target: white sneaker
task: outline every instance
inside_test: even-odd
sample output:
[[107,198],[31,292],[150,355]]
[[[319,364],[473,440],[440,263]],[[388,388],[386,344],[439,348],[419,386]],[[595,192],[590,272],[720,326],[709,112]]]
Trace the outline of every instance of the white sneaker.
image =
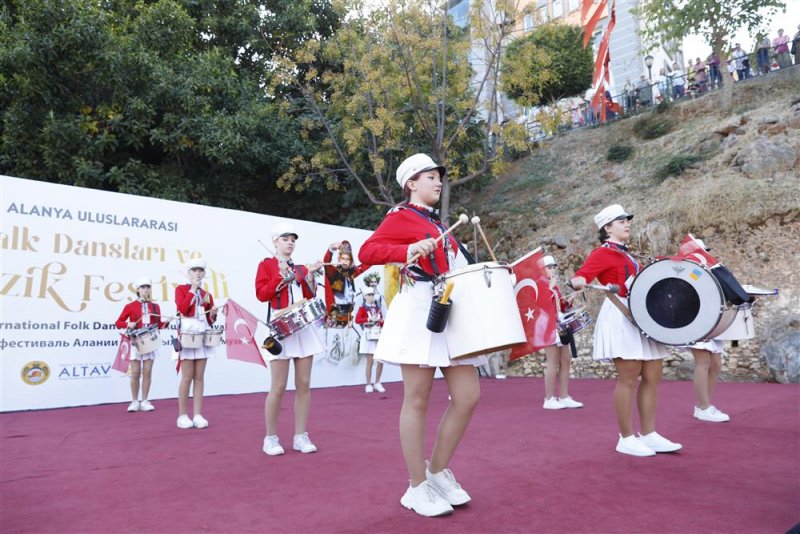
[[308,453],[313,453],[317,451],[317,447],[311,442],[307,432],[303,432],[305,433],[295,435],[293,442],[293,449],[305,454]]
[[127,409],[127,412],[136,412],[140,410],[140,403],[137,399],[136,401],[132,401],[129,405]]
[[620,435],[615,451],[625,454],[642,457],[647,456],[655,456],[656,452],[647,445],[644,442],[633,435],[624,438]]
[[426,478],[429,484],[444,497],[445,500],[452,506],[464,505],[472,499],[456,480],[451,470],[445,469],[439,473],[434,474],[426,467]]
[[503,380],[507,378],[507,375],[503,373],[498,373],[495,377],[496,379]]
[[401,505],[416,512],[420,515],[427,517],[432,517],[446,515],[453,512],[453,508],[442,496],[438,491],[433,488],[428,479],[416,487],[409,486],[405,493],[400,500]]
[[555,396],[544,400],[543,407],[545,409],[558,410],[566,408],[568,406],[562,404]]
[[199,429],[207,428],[209,426],[209,422],[201,415],[200,414],[196,414],[192,420],[195,427]]
[[699,420],[711,422],[726,422],[730,420],[729,415],[722,412],[712,405],[704,410],[696,406],[694,408],[694,412],[693,416]]
[[270,436],[265,436],[262,449],[265,454],[272,456],[283,455],[285,451],[279,442],[279,439],[277,435]]
[[140,411],[148,412],[151,411],[155,410],[155,407],[147,400],[142,400],[140,404]]
[[374,388],[372,384],[367,384],[365,387],[365,392],[368,393],[368,394],[373,392],[374,390]]
[[574,400],[571,396],[568,396],[563,398],[559,397],[557,400],[566,408],[581,408],[584,406],[583,403]]
[[639,439],[650,448],[657,453],[661,453],[674,452],[679,450],[683,447],[681,444],[672,442],[661,436],[656,432],[654,431],[646,436],[639,434]]
[[194,427],[193,421],[186,415],[180,415],[177,420],[177,427],[181,429],[189,429]]
[[380,382],[378,382],[374,384],[374,390],[377,392],[381,393],[385,393],[386,391],[384,387]]

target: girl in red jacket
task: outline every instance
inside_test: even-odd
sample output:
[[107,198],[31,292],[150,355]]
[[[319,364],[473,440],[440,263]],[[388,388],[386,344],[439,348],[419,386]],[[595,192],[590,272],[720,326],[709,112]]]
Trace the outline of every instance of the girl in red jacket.
[[[573,399],[568,392],[571,357],[569,346],[557,340],[556,344],[545,348],[546,365],[544,374],[545,390],[545,400],[542,408],[546,409],[582,408],[583,404]],[[557,284],[558,278],[558,265],[553,256],[547,255],[543,260],[550,282],[550,288],[560,317],[572,306],[564,299]],[[558,379],[560,396],[555,397],[555,387],[556,379]]]
[[[599,239],[602,245],[591,252],[571,282],[574,289],[581,289],[596,278],[602,284],[614,284],[620,287],[619,299],[616,295],[608,297],[604,303],[598,316],[594,333],[593,359],[614,362],[618,375],[614,396],[615,408],[620,432],[616,450],[621,453],[637,456],[652,456],[659,452],[673,452],[683,448],[680,444],[672,442],[655,432],[655,418],[659,384],[662,377],[662,361],[667,355],[666,349],[640,332],[611,299],[616,299],[619,305],[626,307],[627,285],[640,270],[639,263],[629,251],[626,244],[631,235],[631,220],[634,216],[625,212],[622,206],[614,204],[605,208],[593,218],[599,230]],[[640,422],[640,433],[638,437],[633,432],[632,416],[634,391],[636,396]]]
[[[182,429],[208,427],[208,421],[201,415],[204,387],[204,375],[208,358],[214,355],[213,348],[203,344],[197,348],[180,347],[179,356],[181,378],[179,389],[179,415],[176,426]],[[206,262],[201,259],[195,259],[186,264],[190,283],[176,287],[175,300],[180,319],[179,334],[184,333],[203,333],[216,321],[216,311],[212,295],[201,287],[206,268]],[[193,410],[194,416],[191,420],[186,413],[190,387],[193,393]]]
[[376,290],[372,287],[368,287],[363,291],[364,300],[364,304],[358,308],[355,319],[356,323],[362,326],[362,331],[359,346],[359,353],[366,355],[366,380],[365,393],[371,393],[374,391],[384,394],[385,390],[380,381],[383,368],[383,363],[379,361],[376,366],[376,375],[375,382],[372,381],[372,374],[373,356],[377,344],[377,340],[371,338],[370,329],[380,329],[383,325],[383,315],[380,307],[375,301]]
[[[160,329],[165,328],[169,322],[161,321],[161,313],[159,305],[151,301],[151,280],[147,278],[138,278],[134,284],[138,299],[126,305],[116,322],[116,327],[122,329],[135,330],[154,324]],[[155,408],[148,399],[151,382],[153,362],[158,351],[141,354],[136,349],[131,360],[131,378],[130,385],[132,400],[127,409],[128,412],[145,411],[153,411]],[[138,401],[141,378],[142,401]]]
[[[312,324],[281,340],[282,350],[278,355],[268,353],[270,367],[271,385],[265,401],[265,417],[266,435],[263,442],[263,452],[271,456],[285,454],[277,436],[280,407],[287,384],[290,360],[294,362],[295,382],[295,433],[292,448],[306,454],[316,452],[317,448],[310,440],[307,430],[307,423],[310,405],[310,378],[314,354],[325,351],[323,339],[317,326]],[[316,283],[313,274],[322,269],[322,262],[317,262],[308,267],[294,264],[291,258],[298,235],[289,223],[283,222],[273,227],[272,238],[276,253],[274,257],[265,259],[259,264],[255,281],[256,295],[259,301],[268,303],[267,324],[274,313],[304,299],[314,299],[316,294]]]
[[[403,454],[410,478],[410,484],[400,501],[402,505],[424,516],[436,516],[451,513],[454,505],[463,505],[472,499],[456,480],[448,465],[469,423],[480,396],[480,390],[476,366],[486,363],[486,357],[451,360],[444,333],[433,333],[425,326],[434,291],[433,277],[467,264],[454,237],[448,235],[438,242],[434,240],[446,231],[433,207],[440,199],[445,168],[424,154],[416,154],[403,161],[397,169],[397,179],[407,201],[391,210],[381,224],[360,249],[359,260],[368,265],[403,264],[418,253],[420,259],[402,272],[403,284],[391,303],[375,353],[376,360],[400,365],[403,379],[404,398],[400,416],[400,435]],[[449,390],[451,401],[439,425],[429,464],[426,466],[425,430],[427,410],[436,367],[441,369]]]

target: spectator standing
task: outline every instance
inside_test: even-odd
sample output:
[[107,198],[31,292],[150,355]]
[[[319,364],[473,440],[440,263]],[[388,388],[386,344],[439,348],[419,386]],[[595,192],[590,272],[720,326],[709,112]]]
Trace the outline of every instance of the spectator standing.
[[708,60],[709,73],[710,77],[709,84],[709,88],[719,88],[722,82],[722,78],[720,70],[720,64],[721,62],[719,57],[716,53],[712,53]]
[[772,47],[771,42],[768,36],[763,35],[761,39],[759,40],[757,48],[757,63],[759,75],[768,74],[770,71],[770,50]]
[[739,43],[736,43],[731,55],[732,60],[734,61],[737,75],[738,82],[747,79],[749,72],[749,61],[746,54]]
[[634,110],[636,102],[635,95],[635,89],[632,83],[629,78],[627,78],[623,87],[623,93],[625,104],[625,110],[627,114]]
[[707,67],[705,63],[704,63],[700,57],[696,58],[695,69],[696,70],[695,79],[698,91],[702,93],[706,92],[708,88]]
[[642,74],[637,84],[637,95],[638,107],[644,108],[651,106],[653,100],[652,96],[652,87],[647,79],[644,74]]
[[683,71],[677,63],[673,63],[673,69],[670,76],[671,81],[673,89],[673,95],[672,95],[674,99],[682,98],[685,94],[685,75]]
[[778,36],[773,40],[773,44],[777,58],[778,64],[781,69],[792,66],[791,58],[789,52],[789,36],[785,34],[783,29],[778,29]]
[[669,79],[666,73],[666,68],[661,68],[658,75],[656,79],[656,83],[659,91],[659,94],[662,100],[668,101],[671,97],[671,93],[669,85]]
[[687,87],[690,88],[695,85],[695,81],[696,71],[695,65],[693,63],[692,59],[689,60],[686,71]]
[[798,31],[794,36],[791,48],[791,52],[794,56],[795,65],[800,65],[800,25],[798,25]]

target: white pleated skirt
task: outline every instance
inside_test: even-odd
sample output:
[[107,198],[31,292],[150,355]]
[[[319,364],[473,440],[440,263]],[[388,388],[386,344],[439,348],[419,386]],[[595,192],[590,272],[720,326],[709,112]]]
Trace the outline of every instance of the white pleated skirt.
[[284,360],[309,357],[325,351],[325,343],[321,332],[321,328],[315,324],[310,324],[298,332],[288,336],[280,341],[282,346],[282,350],[278,355],[274,355],[266,350],[262,352],[266,355],[267,361]]
[[376,360],[392,364],[409,364],[430,367],[446,367],[460,365],[480,366],[486,364],[487,360],[486,356],[463,358],[451,361],[445,333],[434,333],[427,329],[426,324],[433,295],[433,287],[432,283],[419,281],[412,285],[404,284],[391,303],[374,354]]
[[[629,320],[622,313],[607,297],[598,315],[594,331],[593,360],[610,361],[616,358],[628,360],[642,360],[646,361],[666,358],[668,354],[666,347],[642,334],[638,328]],[[624,306],[628,304],[622,299],[618,299]]]
[[367,340],[366,337],[365,329],[362,329],[361,336],[359,342],[359,354],[374,354],[376,350],[378,341],[374,340]]
[[146,353],[141,354],[135,349],[131,355],[131,360],[140,361],[154,360],[156,356],[158,351],[153,351]]
[[713,354],[725,355],[724,345],[722,341],[716,340],[708,340],[710,341],[697,342],[687,347],[691,349],[703,350],[707,351]]

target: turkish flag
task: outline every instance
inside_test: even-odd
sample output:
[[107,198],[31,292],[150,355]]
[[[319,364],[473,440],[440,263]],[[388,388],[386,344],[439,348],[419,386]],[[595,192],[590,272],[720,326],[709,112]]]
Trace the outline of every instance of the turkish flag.
[[226,350],[228,359],[233,359],[257,364],[266,367],[265,363],[258,345],[255,341],[254,337],[258,321],[255,316],[229,298],[224,307],[226,318],[225,326],[226,330]]
[[513,360],[540,350],[556,343],[558,318],[555,299],[549,285],[549,279],[544,265],[542,248],[538,248],[512,263],[511,268],[516,278],[515,293],[520,314],[527,339],[526,343],[515,346],[512,350],[509,360]]
[[118,344],[119,348],[112,366],[112,368],[123,373],[127,374],[129,368],[131,351],[132,350],[130,338],[122,333]]
[[701,264],[710,268],[720,262],[715,258],[702,246],[697,241],[692,234],[688,234],[683,240],[679,249],[677,257],[681,259],[687,259]]

